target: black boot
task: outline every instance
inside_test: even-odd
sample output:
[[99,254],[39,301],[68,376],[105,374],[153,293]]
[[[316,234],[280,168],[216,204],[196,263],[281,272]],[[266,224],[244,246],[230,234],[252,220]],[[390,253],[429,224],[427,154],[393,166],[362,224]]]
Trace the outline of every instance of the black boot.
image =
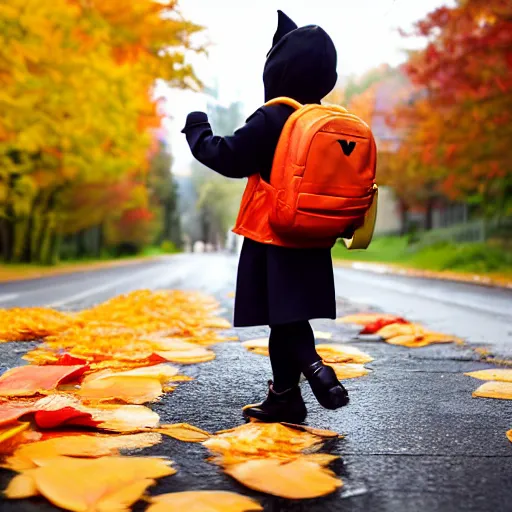
[[280,393],[274,392],[272,381],[269,381],[269,390],[266,400],[258,404],[248,405],[243,408],[243,414],[246,419],[253,418],[265,422],[285,422],[298,424],[303,422],[307,414],[305,404],[302,398],[299,385]]
[[315,396],[320,404],[325,408],[333,410],[341,407],[347,404],[349,400],[348,394],[346,390],[337,378],[333,368],[324,364],[321,359],[308,367],[303,373],[308,381]]

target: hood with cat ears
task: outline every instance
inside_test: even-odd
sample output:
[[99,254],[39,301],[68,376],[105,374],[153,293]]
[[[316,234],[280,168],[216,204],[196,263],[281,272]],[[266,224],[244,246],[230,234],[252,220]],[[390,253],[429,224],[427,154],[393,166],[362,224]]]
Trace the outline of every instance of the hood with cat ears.
[[302,103],[319,103],[335,86],[337,79],[337,56],[334,44],[329,35],[320,27],[316,25],[309,25],[298,28],[296,24],[286,15],[282,11],[278,11],[278,26],[273,39],[273,45],[266,58],[263,73],[263,78],[265,93],[265,101],[281,96],[290,97]]
[[267,57],[270,53],[279,42],[282,38],[292,31],[298,28],[297,24],[292,20],[282,11],[278,9],[278,25],[272,41],[272,47],[267,54]]

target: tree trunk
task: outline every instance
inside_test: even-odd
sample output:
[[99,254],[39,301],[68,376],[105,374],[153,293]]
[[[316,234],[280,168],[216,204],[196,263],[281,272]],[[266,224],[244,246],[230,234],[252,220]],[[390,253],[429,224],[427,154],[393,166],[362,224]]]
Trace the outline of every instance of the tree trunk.
[[56,234],[55,225],[55,213],[47,213],[45,227],[43,231],[43,235],[41,241],[39,257],[39,261],[44,265],[51,265],[55,258],[53,253],[55,246],[54,238]]
[[12,224],[6,219],[0,219],[0,243],[1,257],[3,261],[7,262],[11,261],[12,251]]
[[25,254],[26,254],[29,229],[29,218],[22,218],[15,221],[14,224],[13,234],[14,234],[13,244],[12,261],[18,263],[23,262]]
[[433,226],[433,212],[434,200],[432,197],[427,200],[426,206],[425,225],[425,229],[428,231],[432,230]]
[[85,236],[85,230],[80,230],[76,235],[76,240],[77,242],[76,247],[77,249],[76,256],[79,260],[80,259],[86,254],[87,250]]
[[44,228],[44,214],[42,208],[37,208],[33,210],[32,217],[32,231],[30,235],[30,261],[33,262],[39,261],[40,255],[40,247],[42,239]]

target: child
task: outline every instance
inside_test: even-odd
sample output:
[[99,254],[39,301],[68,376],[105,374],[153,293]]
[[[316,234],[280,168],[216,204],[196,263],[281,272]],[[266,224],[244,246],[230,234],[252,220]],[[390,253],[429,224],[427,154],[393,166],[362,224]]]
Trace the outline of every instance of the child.
[[[240,256],[235,303],[234,326],[239,327],[269,325],[271,329],[269,349],[273,378],[269,383],[268,397],[262,403],[244,407],[243,416],[269,422],[304,422],[307,412],[299,387],[300,375],[304,374],[320,404],[327,409],[337,409],[348,402],[348,395],[331,367],[324,365],[315,348],[315,340],[309,320],[317,318],[335,319],[336,309],[332,259],[329,248],[291,248],[257,242],[246,237]],[[318,26],[307,26],[300,28],[282,12],[278,10],[278,27],[264,67],[265,102],[283,95],[304,104],[319,103],[335,86],[337,79],[337,58],[334,44],[326,32]],[[233,136],[224,137],[214,136],[205,113],[193,112],[189,114],[183,130],[195,159],[227,178],[243,178],[259,173],[264,181],[269,182],[274,155],[282,129],[294,109],[284,104],[259,108]]]

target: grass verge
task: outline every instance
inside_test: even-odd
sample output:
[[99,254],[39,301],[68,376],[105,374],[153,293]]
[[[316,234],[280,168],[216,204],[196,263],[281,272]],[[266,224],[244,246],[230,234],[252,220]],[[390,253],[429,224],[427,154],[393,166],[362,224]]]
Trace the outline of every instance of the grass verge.
[[339,244],[333,249],[333,256],[335,260],[348,262],[352,261],[382,263],[400,267],[434,272],[479,275],[512,281],[512,251],[500,246],[486,243],[478,244],[456,244],[445,242],[415,250],[409,248],[406,238],[400,237],[377,237],[366,251],[349,251]]
[[116,267],[139,263],[163,256],[165,253],[158,251],[148,251],[148,253],[144,254],[114,259],[85,260],[69,262],[62,262],[55,266],[48,266],[28,264],[4,264],[0,263],[0,282],[16,281],[41,278],[78,272],[97,270],[105,268]]

